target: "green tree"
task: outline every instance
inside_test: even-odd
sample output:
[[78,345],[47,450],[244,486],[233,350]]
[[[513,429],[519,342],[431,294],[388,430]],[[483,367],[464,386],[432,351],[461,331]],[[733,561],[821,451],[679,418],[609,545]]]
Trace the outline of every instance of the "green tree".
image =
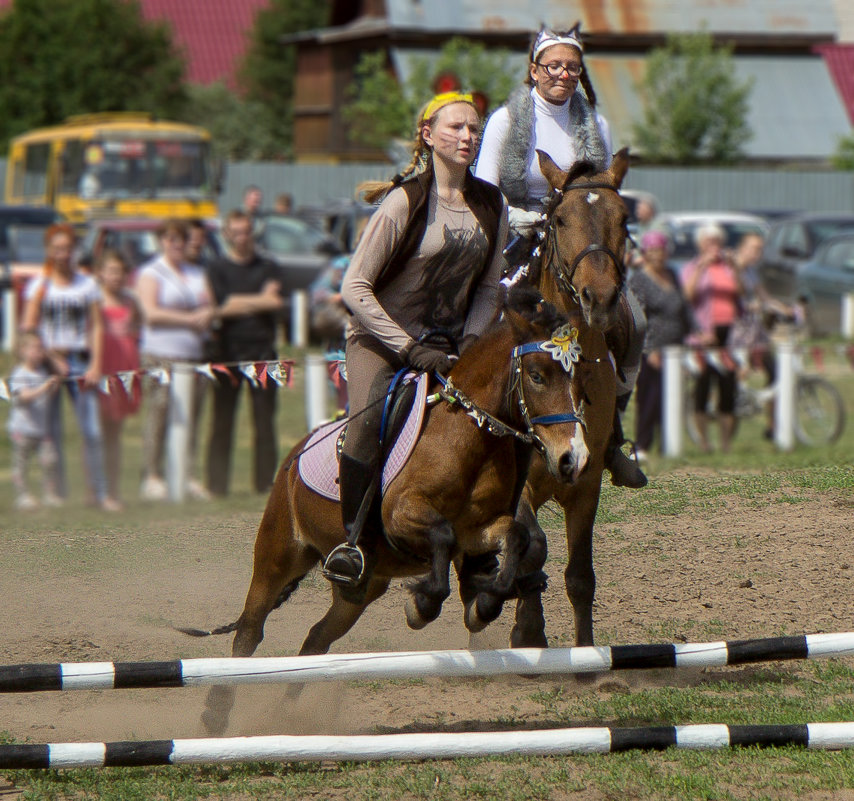
[[414,135],[413,124],[418,110],[434,93],[434,84],[439,75],[452,74],[458,78],[462,90],[483,93],[491,109],[501,105],[518,82],[518,76],[513,75],[510,66],[512,55],[507,50],[487,50],[484,45],[457,36],[445,44],[434,59],[413,58],[409,80],[402,86],[388,69],[385,53],[381,51],[365,52],[354,69],[354,83],[350,91],[350,98],[343,110],[344,118],[351,123],[350,135],[355,142],[381,147],[398,137],[410,138]]
[[267,119],[268,111],[261,103],[243,98],[219,81],[206,86],[189,84],[187,88],[188,100],[178,119],[204,127],[211,133],[215,155],[224,160],[260,160],[276,158],[280,151],[280,146],[271,133],[272,125],[258,122]]
[[834,168],[841,170],[854,170],[854,134],[850,134],[839,139],[837,150],[831,157],[831,162]]
[[15,0],[11,8],[0,16],[0,142],[5,147],[9,138],[34,127],[61,122],[73,114],[119,110],[148,111],[166,117],[175,117],[187,99],[182,84],[184,60],[174,47],[168,25],[144,21],[137,0]]
[[647,59],[644,79],[637,87],[645,101],[642,120],[634,125],[636,145],[648,161],[671,164],[725,164],[737,162],[743,157],[743,146],[753,135],[746,121],[751,82],[740,83],[736,80],[731,47],[716,47],[709,32],[669,35],[666,46],[652,50]]
[[329,21],[330,0],[271,0],[269,7],[257,12],[250,36],[250,44],[240,70],[240,80],[248,100],[262,105],[266,112],[257,120],[258,134],[276,142],[279,157],[291,155],[293,120],[293,89],[296,66],[296,46],[282,44],[282,40],[288,35],[325,26]]

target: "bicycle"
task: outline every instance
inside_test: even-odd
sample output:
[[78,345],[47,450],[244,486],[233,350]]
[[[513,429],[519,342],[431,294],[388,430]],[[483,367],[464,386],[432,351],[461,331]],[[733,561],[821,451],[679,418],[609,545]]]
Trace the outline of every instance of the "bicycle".
[[[797,439],[802,445],[815,446],[832,444],[839,439],[845,427],[846,413],[841,395],[833,384],[821,376],[804,372],[803,360],[798,356],[795,361],[795,415],[794,432]],[[779,393],[778,382],[763,388],[752,387],[747,381],[739,380],[737,388],[735,406],[736,428],[742,420],[764,414],[769,403],[773,402]],[[694,379],[701,371],[693,355],[689,350],[683,363],[692,380],[686,381],[684,408],[687,433],[694,444],[699,446],[702,442],[693,413]],[[717,410],[714,398],[710,398],[709,406],[706,413],[710,421],[717,420]],[[714,364],[719,357],[711,350],[705,356]]]

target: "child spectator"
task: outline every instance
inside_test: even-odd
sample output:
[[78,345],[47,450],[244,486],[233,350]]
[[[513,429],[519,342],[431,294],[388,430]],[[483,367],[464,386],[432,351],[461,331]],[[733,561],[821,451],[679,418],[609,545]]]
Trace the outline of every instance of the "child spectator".
[[58,390],[62,380],[59,376],[51,375],[46,368],[46,352],[40,335],[35,332],[25,332],[20,335],[18,349],[19,363],[13,368],[8,382],[12,405],[7,425],[12,445],[12,482],[16,492],[15,507],[21,510],[35,509],[39,505],[36,499],[28,490],[28,467],[31,456],[37,452],[43,473],[43,501],[46,506],[58,506],[62,503],[57,492],[57,449],[50,435],[49,423],[50,401]]
[[109,394],[101,394],[101,420],[107,488],[107,495],[116,505],[120,505],[121,451],[121,436],[125,418],[138,410],[140,401],[139,378],[135,375],[127,384],[118,377],[119,373],[138,370],[140,366],[139,343],[141,324],[141,310],[127,287],[130,265],[117,250],[106,250],[100,257],[96,266],[96,273],[102,289],[104,329],[102,370],[109,383]]

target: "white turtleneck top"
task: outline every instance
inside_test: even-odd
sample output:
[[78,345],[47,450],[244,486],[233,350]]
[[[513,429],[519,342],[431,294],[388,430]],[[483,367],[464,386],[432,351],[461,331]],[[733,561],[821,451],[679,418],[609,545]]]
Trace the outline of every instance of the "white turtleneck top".
[[[541,172],[535,150],[540,149],[547,153],[561,169],[567,170],[577,159],[572,139],[568,134],[570,97],[563,105],[555,105],[545,100],[533,87],[531,91],[534,104],[534,125],[533,144],[527,170],[528,197],[531,205],[535,206],[549,193],[549,186]],[[475,171],[476,176],[497,186],[499,182],[499,163],[502,146],[510,127],[510,117],[506,106],[502,106],[491,115],[485,128]],[[609,125],[604,117],[597,112],[596,118],[609,158],[613,150]]]

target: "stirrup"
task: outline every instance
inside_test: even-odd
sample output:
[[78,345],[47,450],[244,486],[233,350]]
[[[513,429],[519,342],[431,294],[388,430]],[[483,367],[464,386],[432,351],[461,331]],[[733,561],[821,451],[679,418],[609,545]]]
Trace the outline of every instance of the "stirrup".
[[[354,587],[359,585],[362,581],[365,575],[366,558],[364,553],[357,544],[352,545],[346,542],[340,544],[333,549],[326,558],[322,572],[325,578],[334,583],[348,587]],[[352,551],[356,551],[361,563],[359,573],[356,577],[346,574],[337,572],[328,567],[330,560],[337,554],[343,554],[347,553],[348,557],[352,555]]]

